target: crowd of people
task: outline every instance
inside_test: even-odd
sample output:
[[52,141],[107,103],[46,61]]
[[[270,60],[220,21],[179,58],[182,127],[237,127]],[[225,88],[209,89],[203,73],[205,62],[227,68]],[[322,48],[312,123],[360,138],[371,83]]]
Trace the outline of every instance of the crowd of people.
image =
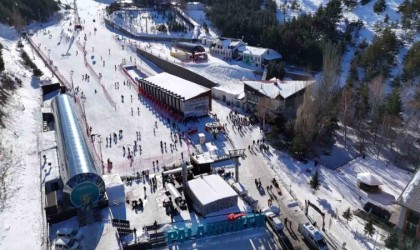
[[246,117],[239,114],[238,113],[237,111],[230,111],[228,117],[227,115],[227,120],[232,122],[232,128],[233,130],[236,126],[240,132],[244,126],[245,127],[252,125],[251,124],[250,119]]

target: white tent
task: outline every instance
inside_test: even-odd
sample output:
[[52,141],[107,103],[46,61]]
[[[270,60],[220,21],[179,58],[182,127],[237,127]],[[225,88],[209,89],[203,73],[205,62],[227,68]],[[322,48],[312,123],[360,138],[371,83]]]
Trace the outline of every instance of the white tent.
[[383,184],[382,180],[378,177],[370,173],[361,173],[357,174],[357,180],[360,184],[361,183],[371,186],[376,186],[383,185]]

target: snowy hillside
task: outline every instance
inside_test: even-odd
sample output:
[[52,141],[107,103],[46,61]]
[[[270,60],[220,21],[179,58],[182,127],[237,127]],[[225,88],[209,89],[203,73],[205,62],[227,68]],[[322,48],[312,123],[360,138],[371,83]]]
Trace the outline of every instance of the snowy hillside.
[[[22,80],[22,86],[13,91],[7,91],[8,98],[1,111],[7,114],[4,118],[5,128],[0,128],[1,143],[0,168],[1,174],[4,179],[1,184],[2,188],[1,192],[6,191],[1,195],[0,206],[0,249],[40,249],[43,244],[41,236],[46,222],[43,216],[43,209],[41,204],[40,177],[38,141],[40,113],[40,98],[41,94],[37,80],[31,77],[32,73],[22,66],[17,45],[17,34],[11,29],[0,24],[0,43],[4,45],[3,54],[6,68],[5,72]],[[6,86],[1,86],[3,92]]]
[[[355,39],[352,41],[356,47],[359,43],[365,40],[369,43],[373,40],[376,35],[380,34],[381,29],[386,26],[391,27],[391,29],[404,44],[397,56],[396,66],[392,70],[392,77],[402,72],[403,59],[405,55],[414,42],[420,41],[420,33],[415,33],[412,40],[407,40],[407,33],[402,30],[401,19],[401,15],[398,11],[398,7],[402,4],[403,0],[394,0],[386,1],[386,9],[381,13],[375,13],[373,10],[373,6],[376,1],[372,0],[363,6],[360,2],[353,8],[348,8],[343,5],[343,17],[341,23],[339,24],[339,28],[344,31],[346,26],[346,22],[359,22],[363,23],[363,27],[355,35]],[[280,23],[303,14],[312,14],[316,12],[320,6],[324,6],[330,1],[326,0],[307,0],[285,1],[276,0],[277,8],[277,17]],[[350,64],[355,52],[354,48],[350,47],[343,55],[343,60],[341,80],[340,79],[341,85],[345,84],[349,69]],[[383,24],[386,17],[388,17],[388,24]]]

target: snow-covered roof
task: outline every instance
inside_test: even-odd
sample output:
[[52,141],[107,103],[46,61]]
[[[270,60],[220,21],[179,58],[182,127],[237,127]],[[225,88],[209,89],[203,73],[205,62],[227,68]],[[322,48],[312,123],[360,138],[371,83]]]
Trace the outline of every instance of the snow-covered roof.
[[220,39],[221,45],[222,43],[223,48],[228,48],[231,43],[231,40],[229,39]]
[[242,53],[249,54],[256,56],[260,56],[264,54],[264,53],[269,49],[265,48],[250,46],[246,46],[246,50]]
[[243,84],[225,84],[227,85],[223,85],[212,87],[212,89],[217,90],[223,91],[223,92],[237,96],[238,95],[242,94],[244,91],[244,89]]
[[244,99],[245,95],[245,92],[243,92],[236,97],[239,101],[240,100]]
[[218,200],[226,198],[231,197],[237,196],[237,193],[218,175],[210,175],[188,181],[188,185],[191,191],[198,200],[203,205],[209,204]]
[[397,201],[400,205],[406,207],[419,213],[420,213],[420,171],[418,170],[413,177],[404,190],[400,196]]
[[160,74],[153,76],[145,78],[145,80],[150,82],[156,85],[172,92],[185,98],[185,101],[207,92],[211,90],[209,89],[189,81],[165,72]]
[[243,44],[242,40],[238,40],[240,39],[236,40],[231,40],[230,46],[233,47],[235,47],[241,44]]
[[274,50],[266,48],[257,47],[245,45],[238,47],[239,52],[240,50],[244,54],[256,56],[262,56],[264,59],[269,60],[281,59],[282,58],[281,54]]
[[357,180],[361,182],[370,186],[376,186],[383,185],[383,184],[382,180],[378,177],[370,173],[360,173],[358,174],[357,175]]
[[104,182],[106,187],[108,188],[110,187],[119,186],[123,185],[123,183],[119,174],[115,173],[117,174],[111,174],[103,175],[102,178]]
[[270,49],[269,49],[267,54],[263,55],[263,58],[267,60],[271,60],[280,59],[282,58],[281,54],[274,50]]
[[262,94],[272,99],[276,99],[279,95],[285,99],[305,88],[311,84],[315,81],[243,81],[245,85],[249,86]]

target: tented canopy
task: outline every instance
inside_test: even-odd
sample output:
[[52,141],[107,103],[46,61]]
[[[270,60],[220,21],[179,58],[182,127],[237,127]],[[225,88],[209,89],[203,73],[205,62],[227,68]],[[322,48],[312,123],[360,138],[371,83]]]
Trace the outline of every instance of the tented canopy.
[[357,173],[357,178],[358,182],[360,182],[370,186],[378,186],[383,184],[381,179],[378,177],[370,173],[359,173],[358,175]]

